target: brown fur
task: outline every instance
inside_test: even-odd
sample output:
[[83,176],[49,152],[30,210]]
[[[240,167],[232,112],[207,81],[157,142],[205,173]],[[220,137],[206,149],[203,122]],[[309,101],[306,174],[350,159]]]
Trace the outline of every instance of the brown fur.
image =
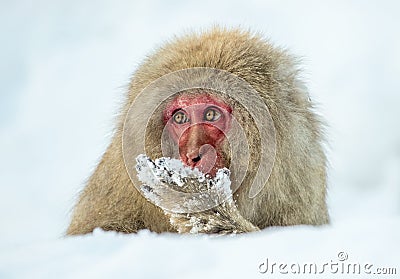
[[[245,220],[261,229],[270,226],[283,226],[301,224],[321,225],[329,222],[325,198],[326,194],[326,159],[322,145],[321,122],[313,111],[313,106],[301,81],[295,59],[282,50],[273,46],[269,42],[254,34],[236,29],[214,28],[206,32],[190,34],[169,42],[146,59],[133,76],[125,104],[118,120],[116,131],[111,143],[83,191],[74,210],[71,223],[67,231],[69,235],[89,233],[96,227],[130,233],[146,228],[156,232],[176,231],[162,210],[145,199],[132,184],[124,165],[122,154],[122,134],[123,122],[130,105],[138,94],[151,82],[164,75],[177,70],[195,67],[207,67],[225,70],[242,78],[258,91],[268,107],[275,125],[277,146],[275,163],[271,175],[262,192],[253,199],[248,199],[248,193],[254,173],[250,172],[240,188],[233,195],[238,210]],[[247,135],[250,139],[251,162],[249,170],[255,169],[259,159],[259,140],[255,126],[250,119],[250,115],[238,104],[234,104],[234,117],[246,128]],[[145,136],[149,143],[148,155],[155,158],[161,156],[159,145],[161,121],[153,118],[155,127]]]

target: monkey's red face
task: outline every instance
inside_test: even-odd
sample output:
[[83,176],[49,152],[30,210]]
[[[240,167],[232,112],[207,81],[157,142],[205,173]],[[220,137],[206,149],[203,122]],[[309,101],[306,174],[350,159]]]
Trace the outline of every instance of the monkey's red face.
[[179,148],[180,159],[188,166],[197,168],[202,172],[214,176],[218,169],[224,167],[226,163],[222,154],[222,144],[226,138],[225,134],[230,129],[231,115],[232,109],[221,100],[206,94],[194,96],[179,96],[168,105],[164,112],[164,121],[170,135]]

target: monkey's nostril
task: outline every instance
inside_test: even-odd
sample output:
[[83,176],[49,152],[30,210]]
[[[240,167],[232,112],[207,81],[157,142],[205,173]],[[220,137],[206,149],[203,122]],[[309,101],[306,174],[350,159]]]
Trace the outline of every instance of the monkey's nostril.
[[201,155],[198,155],[198,156],[192,159],[192,161],[196,163],[197,162],[201,160]]

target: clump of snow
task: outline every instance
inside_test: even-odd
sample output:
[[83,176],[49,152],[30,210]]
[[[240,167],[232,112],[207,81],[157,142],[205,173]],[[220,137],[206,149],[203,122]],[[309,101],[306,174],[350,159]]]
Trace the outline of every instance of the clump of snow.
[[[230,187],[231,183],[230,178],[230,171],[226,168],[219,169],[214,178],[202,173],[196,168],[193,169],[185,165],[179,160],[166,157],[159,158],[153,161],[148,156],[141,154],[136,158],[137,166],[136,164],[137,175],[140,181],[144,183],[141,187],[142,192],[146,198],[158,206],[176,212],[185,212],[202,211],[216,206],[227,200],[232,200],[232,193]],[[185,195],[179,195],[179,193],[185,193]]]

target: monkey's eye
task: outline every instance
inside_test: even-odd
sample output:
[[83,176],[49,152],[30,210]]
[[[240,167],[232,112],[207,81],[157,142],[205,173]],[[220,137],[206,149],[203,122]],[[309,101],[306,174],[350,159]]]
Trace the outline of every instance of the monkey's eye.
[[182,124],[188,122],[188,118],[187,118],[186,114],[185,114],[181,111],[176,112],[173,116],[173,119],[175,123],[180,124]]
[[204,116],[204,120],[214,122],[212,121],[216,121],[221,117],[221,113],[215,108],[209,108],[205,111]]

